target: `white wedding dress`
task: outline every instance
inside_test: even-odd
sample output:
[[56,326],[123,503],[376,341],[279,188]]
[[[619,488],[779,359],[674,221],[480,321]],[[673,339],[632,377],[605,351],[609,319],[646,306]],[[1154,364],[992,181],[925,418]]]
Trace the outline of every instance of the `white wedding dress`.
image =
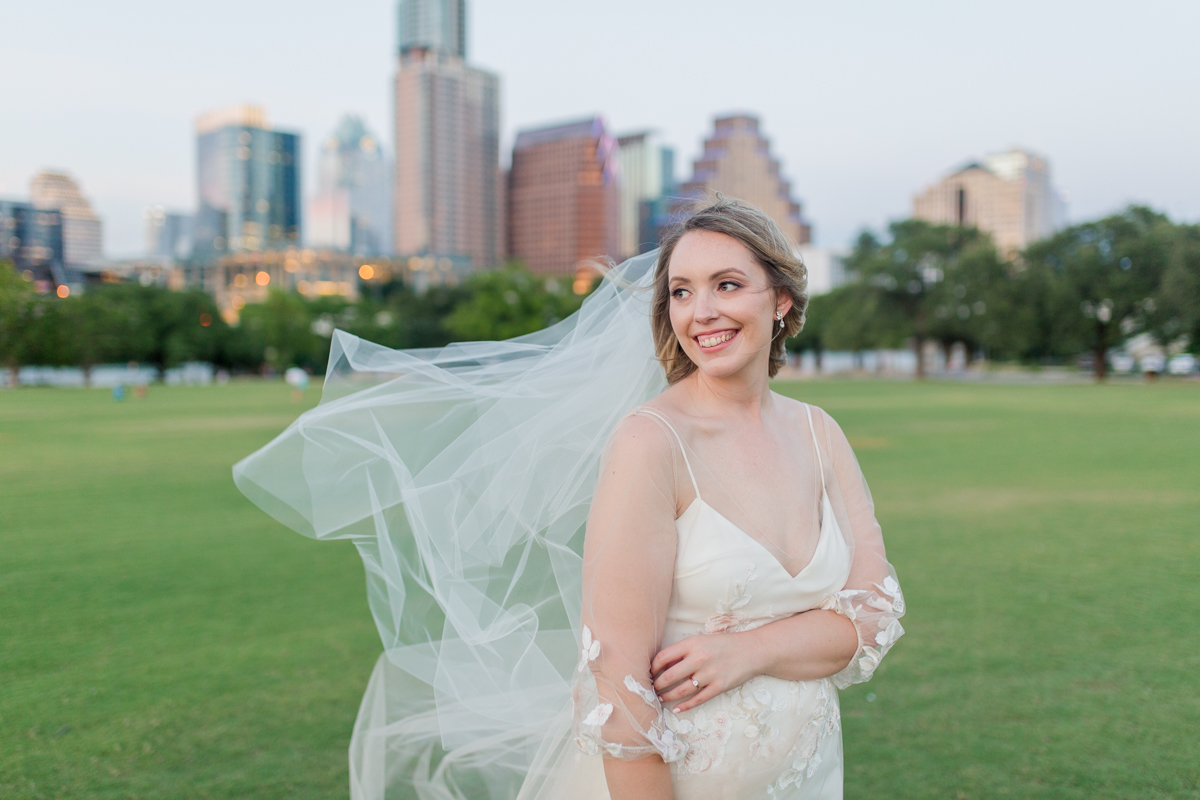
[[[682,438],[665,416],[647,407],[633,412],[654,417],[667,429],[677,445],[694,497],[674,523],[677,545],[661,648],[691,636],[750,630],[799,613],[823,607],[865,620],[861,605],[890,617],[858,651],[848,668],[834,677],[809,681],[789,681],[761,675],[690,710],[676,714],[662,707],[643,676],[628,675],[620,682],[628,694],[603,689],[604,634],[584,626],[576,688],[575,747],[559,749],[557,765],[546,770],[553,776],[525,797],[608,799],[602,758],[645,755],[653,750],[670,763],[675,800],[718,800],[752,798],[783,800],[829,800],[842,797],[841,721],[835,680],[843,685],[869,677],[883,652],[903,633],[896,619],[903,611],[903,598],[891,574],[882,580],[875,595],[844,590],[855,558],[831,503],[811,408],[804,406],[817,470],[821,477],[819,531],[809,562],[793,576],[770,550],[706,502]],[[639,701],[652,716],[640,715],[645,743],[629,736],[628,721],[614,713],[614,706]],[[617,731],[606,730],[616,720]]]
[[[861,472],[841,428],[817,408],[807,424],[801,409],[779,435],[788,441],[775,455],[786,469],[750,485],[769,488],[777,503],[747,490],[748,471],[720,464],[722,455],[690,421],[635,413],[667,388],[649,327],[656,252],[634,258],[615,269],[575,315],[541,332],[509,341],[454,344],[438,350],[396,351],[335,331],[321,404],[301,416],[280,436],[233,467],[237,486],[265,511],[307,537],[353,542],[365,565],[369,603],[383,649],[363,697],[350,743],[350,796],[356,800],[570,800],[607,797],[602,758],[634,758],[657,754],[672,765],[677,798],[840,797],[841,762],[837,688],[868,679],[899,634],[903,604]],[[745,629],[818,606],[847,616],[858,629],[861,646],[848,668],[826,680],[796,683],[760,677],[687,713],[671,715],[650,691],[649,662],[662,646],[692,634]],[[652,425],[657,458],[620,448],[623,430]],[[788,517],[771,518],[770,509],[794,509]]]

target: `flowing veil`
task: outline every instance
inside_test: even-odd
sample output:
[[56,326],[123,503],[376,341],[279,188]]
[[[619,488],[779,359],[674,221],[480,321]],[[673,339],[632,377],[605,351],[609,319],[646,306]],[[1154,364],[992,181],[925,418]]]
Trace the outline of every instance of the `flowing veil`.
[[536,757],[541,761],[569,723],[571,680],[579,655],[582,537],[603,448],[612,430],[627,412],[667,388],[654,351],[650,327],[651,288],[657,256],[656,250],[617,266],[573,316],[543,331],[508,341],[453,344],[441,349],[396,351],[335,331],[321,402],[268,445],[239,462],[232,470],[238,489],[269,514],[307,537],[353,540],[366,568],[369,602],[384,648],[362,702],[349,749],[352,798],[515,798]]

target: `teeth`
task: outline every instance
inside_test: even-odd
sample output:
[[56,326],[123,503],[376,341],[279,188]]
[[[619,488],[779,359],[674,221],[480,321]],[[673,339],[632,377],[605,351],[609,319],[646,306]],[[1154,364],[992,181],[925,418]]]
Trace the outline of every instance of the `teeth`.
[[733,338],[734,332],[727,331],[715,336],[702,338],[698,340],[702,347],[711,347],[725,342]]

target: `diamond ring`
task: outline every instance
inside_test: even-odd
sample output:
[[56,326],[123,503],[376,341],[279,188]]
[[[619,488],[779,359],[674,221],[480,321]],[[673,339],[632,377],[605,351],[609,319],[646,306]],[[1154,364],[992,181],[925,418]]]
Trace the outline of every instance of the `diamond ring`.
[[699,683],[697,679],[692,679],[692,683],[694,687],[699,687]]

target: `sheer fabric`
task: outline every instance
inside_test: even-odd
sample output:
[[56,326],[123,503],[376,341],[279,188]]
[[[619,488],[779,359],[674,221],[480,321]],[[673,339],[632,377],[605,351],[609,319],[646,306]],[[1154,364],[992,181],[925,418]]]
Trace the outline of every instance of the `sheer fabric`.
[[384,647],[362,702],[349,749],[352,797],[513,798],[549,730],[568,730],[571,678],[578,661],[583,533],[604,442],[627,411],[665,389],[664,373],[655,358],[649,324],[650,287],[656,252],[623,263],[589,296],[578,313],[549,329],[510,341],[456,344],[433,350],[395,351],[336,331],[321,401],[272,442],[234,466],[234,481],[250,499],[274,517],[308,537],[352,540],[365,563],[369,603]]
[[[846,438],[834,421],[823,412],[778,398],[785,411],[768,473],[737,462],[719,425],[643,408],[621,422],[606,455],[589,519],[585,548],[582,647],[574,692],[576,745],[586,757],[636,758],[657,755],[670,764],[677,799],[729,797],[841,797],[840,717],[836,689],[867,679],[902,631],[903,598],[886,557],[870,495]],[[846,668],[826,681],[786,681],[762,675],[691,710],[677,715],[662,706],[651,688],[650,661],[658,650],[689,636],[750,630],[813,608],[827,608],[852,619],[859,634],[860,648]]]
[[[823,690],[826,726],[836,706],[836,686],[868,679],[899,632],[903,601],[888,565],[866,486],[840,428],[816,411],[811,434],[798,406],[779,443],[786,469],[773,477],[726,459],[724,434],[701,421],[671,417],[677,440],[663,417],[631,412],[667,388],[650,335],[649,306],[656,251],[621,264],[570,319],[539,333],[505,342],[467,343],[426,351],[394,351],[336,331],[321,403],[233,469],[237,486],[265,511],[306,536],[354,541],[366,568],[369,604],[384,646],[360,707],[350,746],[351,795],[355,798],[606,798],[601,758],[659,755],[673,764],[703,764],[707,745],[682,728],[704,729],[703,706],[684,720],[660,708],[649,689],[648,660],[673,637],[740,628],[789,611],[758,607],[757,588],[771,582],[781,586],[822,551],[822,520],[835,519],[848,573],[800,605],[827,607],[854,620],[863,644],[849,667],[822,688],[799,690],[789,703],[811,709]],[[727,523],[733,549],[760,562],[759,574],[733,580],[710,599],[716,610],[702,619],[668,618],[695,565],[679,562],[689,518],[697,530]],[[749,683],[741,696],[750,704],[759,693]],[[813,432],[824,463],[818,469]]]

